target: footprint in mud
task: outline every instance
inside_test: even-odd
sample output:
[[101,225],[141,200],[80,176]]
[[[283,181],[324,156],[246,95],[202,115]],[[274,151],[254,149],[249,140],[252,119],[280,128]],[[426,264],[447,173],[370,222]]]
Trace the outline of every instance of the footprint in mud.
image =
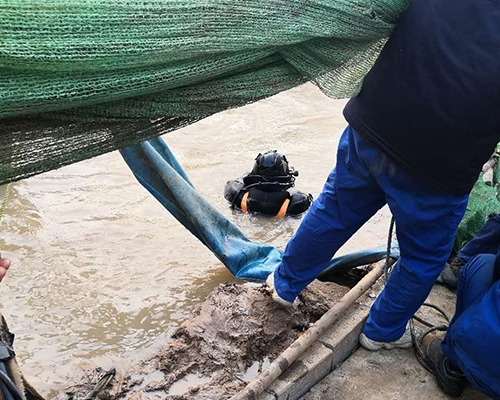
[[256,331],[262,329],[262,324],[246,315],[236,315],[231,317],[226,321],[225,326],[225,331],[231,334],[248,334]]

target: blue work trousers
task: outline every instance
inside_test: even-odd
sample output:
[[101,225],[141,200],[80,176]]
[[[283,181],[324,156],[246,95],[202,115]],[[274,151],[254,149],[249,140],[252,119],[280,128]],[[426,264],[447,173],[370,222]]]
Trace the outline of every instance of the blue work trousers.
[[351,127],[347,127],[340,140],[336,167],[329,176],[322,192],[305,217],[297,231],[286,247],[282,261],[275,273],[275,285],[277,292],[282,298],[291,301],[323,270],[340,247],[387,202],[396,220],[397,234],[401,253],[385,288],[372,307],[364,332],[370,339],[378,341],[393,341],[402,336],[407,322],[423,303],[450,255],[457,227],[465,212],[469,195],[457,195],[441,192],[429,187],[405,172],[386,155],[355,132]]
[[482,254],[474,257],[462,268],[458,284],[456,312],[451,322],[442,346],[443,350],[451,362],[462,370],[467,377],[470,383],[489,396],[495,399],[500,399],[500,369],[498,365],[500,358],[500,282],[493,279],[494,273],[495,254]]

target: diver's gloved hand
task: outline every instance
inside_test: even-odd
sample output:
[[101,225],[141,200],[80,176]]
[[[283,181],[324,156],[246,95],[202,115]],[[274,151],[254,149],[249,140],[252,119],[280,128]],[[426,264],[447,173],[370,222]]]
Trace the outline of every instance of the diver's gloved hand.
[[0,258],[0,282],[2,281],[11,265],[11,261],[9,259],[5,258]]

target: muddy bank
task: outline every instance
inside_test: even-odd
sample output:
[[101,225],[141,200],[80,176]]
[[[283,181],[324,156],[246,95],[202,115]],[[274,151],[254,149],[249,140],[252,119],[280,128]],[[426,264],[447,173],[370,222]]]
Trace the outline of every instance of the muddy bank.
[[[105,390],[99,392],[98,399],[129,399],[209,400],[229,398],[241,389],[251,380],[271,361],[344,295],[349,289],[335,283],[314,281],[303,293],[291,309],[282,308],[273,303],[269,295],[261,285],[250,285],[222,284],[212,291],[196,312],[195,316],[184,322],[173,334],[173,341],[128,370],[119,371]],[[68,386],[66,393],[76,399],[83,399],[92,389],[99,379],[101,370],[86,367]]]

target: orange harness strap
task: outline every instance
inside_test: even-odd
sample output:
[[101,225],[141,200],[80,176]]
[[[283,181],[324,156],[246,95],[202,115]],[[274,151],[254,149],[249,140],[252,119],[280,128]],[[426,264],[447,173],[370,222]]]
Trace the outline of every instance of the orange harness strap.
[[290,203],[290,199],[288,198],[286,199],[285,199],[278,213],[275,218],[277,220],[282,218],[286,215],[289,203]]
[[247,202],[249,196],[249,192],[247,191],[242,198],[241,202],[241,206],[240,207],[243,213],[248,213],[248,209]]

